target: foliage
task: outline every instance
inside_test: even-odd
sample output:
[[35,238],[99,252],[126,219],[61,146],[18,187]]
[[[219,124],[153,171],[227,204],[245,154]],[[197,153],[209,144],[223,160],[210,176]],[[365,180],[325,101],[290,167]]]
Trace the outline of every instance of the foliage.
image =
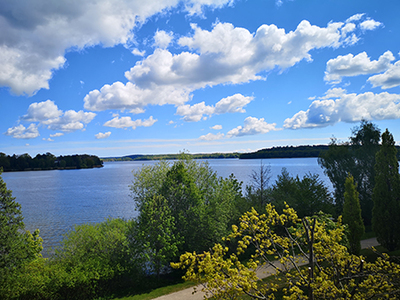
[[349,249],[350,253],[358,255],[361,249],[360,240],[365,231],[365,229],[361,215],[361,210],[358,197],[359,193],[357,192],[353,177],[350,175],[346,178],[345,187],[343,215],[343,221],[348,227],[347,233],[349,241],[350,247]]
[[107,291],[107,284],[121,280],[122,276],[128,274],[133,274],[138,272],[137,263],[130,254],[128,235],[130,228],[130,223],[121,219],[109,219],[101,223],[77,225],[74,229],[66,234],[59,248],[57,248],[54,256],[50,261],[50,266],[54,266],[59,270],[63,271],[63,276],[68,280],[62,280],[63,283],[60,289],[60,293],[64,298],[84,299],[88,299],[101,292]]
[[304,146],[293,146],[275,147],[263,149],[250,153],[244,153],[240,154],[240,159],[253,159],[274,158],[288,158],[313,157],[317,157],[323,152],[328,150],[328,145],[306,145]]
[[280,213],[284,208],[286,203],[295,209],[300,217],[309,216],[322,211],[326,213],[333,213],[333,200],[327,187],[317,174],[306,174],[301,180],[298,176],[292,177],[284,167],[281,173],[272,187],[270,194],[270,201],[277,209]]
[[[40,253],[42,249],[42,240],[39,236],[39,229],[32,234],[25,230],[20,204],[15,201],[11,191],[7,189],[6,184],[0,175],[0,294],[1,298],[7,298],[13,295],[13,282],[9,280],[11,278],[23,268],[24,264],[28,263],[33,260],[40,257]],[[1,176],[1,168],[0,173]]]
[[247,211],[253,207],[257,210],[261,210],[266,205],[269,200],[269,192],[270,194],[269,182],[272,176],[271,173],[271,166],[265,166],[261,160],[258,171],[253,170],[250,176],[251,182],[249,186],[246,186],[246,197],[248,204],[247,208],[243,212]]
[[387,129],[382,135],[382,146],[380,150],[376,155],[376,162],[375,169],[376,173],[375,186],[373,192],[372,198],[374,202],[373,215],[373,228],[377,236],[379,242],[390,251],[391,251],[400,247],[400,184],[399,165],[396,156],[396,150],[394,146],[395,143],[392,135]]
[[[245,294],[255,299],[273,299],[278,287],[273,281],[260,282],[257,271],[265,271],[269,268],[284,276],[286,286],[284,299],[342,299],[346,298],[363,299],[379,299],[383,297],[394,297],[400,293],[399,279],[400,265],[390,262],[389,257],[384,256],[371,263],[365,262],[362,257],[349,254],[346,247],[341,244],[345,228],[339,221],[334,225],[319,221],[315,218],[304,218],[300,220],[294,210],[286,205],[283,214],[279,215],[272,205],[268,204],[266,208],[266,214],[259,215],[254,209],[241,217],[239,226],[233,226],[233,233],[227,237],[227,241],[238,240],[236,250],[217,244],[210,251],[199,254],[188,252],[180,256],[180,262],[170,264],[175,268],[187,269],[184,279],[197,281],[203,284],[203,291],[217,299],[236,299]],[[247,249],[253,249],[253,254],[250,260],[244,263],[240,261],[239,256]],[[286,233],[279,235],[274,229],[278,227],[282,227],[280,231]],[[304,264],[308,264],[308,268],[300,267]],[[275,257],[278,261],[273,261],[271,257]]]
[[138,256],[144,256],[143,261],[147,261],[146,266],[150,266],[150,272],[155,273],[159,277],[163,267],[168,264],[171,260],[175,258],[178,253],[178,247],[181,242],[179,236],[175,236],[176,228],[174,218],[165,198],[160,195],[155,195],[146,202],[145,202],[141,213],[138,218],[135,228],[133,248],[133,251],[139,252]]
[[161,161],[151,166],[145,166],[140,170],[134,173],[134,180],[131,186],[132,196],[140,215],[144,214],[146,203],[155,196],[160,195],[164,197],[170,213],[174,220],[175,228],[172,232],[174,237],[180,237],[182,242],[178,247],[179,253],[186,251],[200,251],[208,248],[228,233],[229,226],[238,219],[237,204],[241,199],[241,184],[232,176],[225,179],[219,178],[207,163],[195,161],[185,154],[181,154],[181,158],[171,164],[165,161]]
[[9,156],[3,153],[0,153],[0,167],[3,167],[4,171],[14,171],[37,170],[69,169],[91,168],[96,167],[102,167],[103,164],[99,157],[92,155],[73,155],[61,156],[57,157],[49,152],[45,154],[38,154],[33,158],[28,154],[19,155],[15,155]]
[[360,126],[353,129],[352,134],[348,142],[339,145],[336,139],[332,139],[329,150],[321,153],[318,161],[325,173],[329,178],[332,183],[335,190],[335,199],[338,213],[340,214],[343,210],[344,196],[344,188],[345,180],[348,174],[352,175],[356,183],[359,196],[363,220],[366,225],[371,224],[373,203],[372,200],[372,191],[375,184],[375,173],[374,169],[375,161],[375,155],[379,149],[380,131],[374,124],[362,119]]

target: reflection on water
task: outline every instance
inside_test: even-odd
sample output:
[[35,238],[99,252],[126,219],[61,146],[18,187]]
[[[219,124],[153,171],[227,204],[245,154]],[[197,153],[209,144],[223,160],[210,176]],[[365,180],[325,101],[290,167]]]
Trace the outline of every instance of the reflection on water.
[[[100,222],[109,217],[131,218],[136,216],[134,204],[130,196],[129,186],[133,179],[132,170],[139,170],[141,166],[156,163],[151,161],[144,162],[116,162],[104,163],[105,167],[100,169],[66,170],[2,173],[2,176],[8,187],[13,191],[13,195],[21,205],[25,224],[28,230],[40,229],[45,249],[56,246],[64,234],[76,224],[80,224],[88,222]],[[276,176],[280,174],[283,167],[287,168],[290,174],[302,176],[309,172],[316,173],[331,186],[328,180],[317,163],[317,158],[302,158],[298,159],[263,159],[263,164],[270,165],[272,174],[271,183],[276,180]],[[233,173],[239,181],[243,181],[244,186],[249,183],[252,170],[258,171],[262,160],[256,159],[252,160],[222,159],[220,160],[209,160],[210,166],[217,172],[219,176],[226,177]]]

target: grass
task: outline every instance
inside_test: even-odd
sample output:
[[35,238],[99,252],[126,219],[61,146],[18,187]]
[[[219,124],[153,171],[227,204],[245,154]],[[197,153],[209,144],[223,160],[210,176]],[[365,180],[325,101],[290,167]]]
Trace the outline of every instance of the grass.
[[163,287],[157,288],[147,293],[140,294],[136,295],[122,297],[114,298],[112,299],[116,300],[148,300],[172,293],[189,288],[195,286],[195,283],[191,282],[183,282],[185,283],[181,283],[167,286]]

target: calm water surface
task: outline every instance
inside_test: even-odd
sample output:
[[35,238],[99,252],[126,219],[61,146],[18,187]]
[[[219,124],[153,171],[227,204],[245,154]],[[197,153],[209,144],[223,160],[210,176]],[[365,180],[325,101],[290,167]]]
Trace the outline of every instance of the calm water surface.
[[[39,227],[44,241],[43,245],[45,249],[57,246],[63,235],[76,224],[101,222],[108,217],[114,217],[131,218],[137,216],[131,196],[129,187],[133,179],[132,171],[140,169],[142,165],[154,164],[154,161],[147,162],[110,162],[104,164],[104,168],[98,169],[41,171],[4,173],[1,175],[9,188],[13,191],[13,195],[21,205],[26,227],[32,231]],[[287,168],[290,174],[302,176],[309,172],[316,173],[331,187],[329,181],[318,164],[316,158],[302,158],[298,159],[263,159],[263,164],[270,165],[272,174],[271,183],[276,180],[276,176],[280,174],[283,167]],[[244,186],[249,183],[252,170],[258,170],[262,160],[217,159],[219,160],[208,160],[211,167],[217,172],[219,176],[226,177],[233,173],[237,179],[244,182]]]

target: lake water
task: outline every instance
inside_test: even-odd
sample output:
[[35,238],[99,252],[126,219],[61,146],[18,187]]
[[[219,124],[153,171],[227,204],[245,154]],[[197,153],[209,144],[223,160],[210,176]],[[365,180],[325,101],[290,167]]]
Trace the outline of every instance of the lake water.
[[[140,169],[143,165],[154,164],[154,161],[110,162],[104,164],[104,168],[98,169],[63,170],[21,172],[3,173],[2,176],[7,185],[7,188],[12,190],[17,202],[21,203],[26,228],[32,231],[39,228],[44,241],[43,245],[45,249],[56,246],[64,234],[76,224],[100,222],[109,217],[115,218],[120,217],[129,219],[136,216],[133,200],[131,199],[129,186],[133,179],[132,171]],[[316,158],[294,158],[292,159],[263,159],[263,165],[270,165],[272,178],[270,184],[274,182],[284,166],[291,175],[303,177],[308,172],[319,174],[331,189],[331,184],[319,166]],[[219,176],[226,177],[233,173],[237,179],[244,182],[243,187],[249,183],[251,172],[260,168],[261,160],[257,159],[248,160],[230,159],[207,160],[211,167],[217,172]]]

